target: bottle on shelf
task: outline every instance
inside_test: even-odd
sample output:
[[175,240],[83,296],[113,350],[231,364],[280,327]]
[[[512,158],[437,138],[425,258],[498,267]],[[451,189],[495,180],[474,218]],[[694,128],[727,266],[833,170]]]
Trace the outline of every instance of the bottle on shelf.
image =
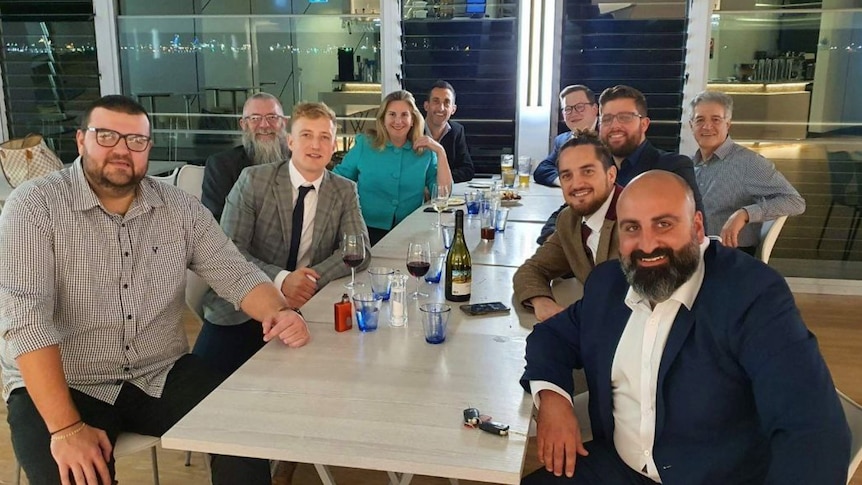
[[465,241],[463,225],[464,221],[464,211],[459,209],[455,214],[455,232],[452,244],[446,260],[445,287],[445,296],[447,300],[455,302],[469,302],[471,295],[472,270],[471,257]]

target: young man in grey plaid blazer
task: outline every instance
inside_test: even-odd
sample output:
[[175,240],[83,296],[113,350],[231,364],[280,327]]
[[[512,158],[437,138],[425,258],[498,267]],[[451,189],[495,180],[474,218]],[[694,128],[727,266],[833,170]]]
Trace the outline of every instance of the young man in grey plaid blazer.
[[[349,270],[342,261],[340,246],[344,234],[362,234],[367,254],[371,254],[368,232],[360,212],[356,183],[325,170],[335,149],[336,121],[334,112],[323,103],[300,103],[293,111],[288,142],[293,156],[288,161],[245,168],[227,198],[221,221],[222,228],[244,255],[272,278],[292,307],[300,307],[330,281],[348,275]],[[231,303],[210,291],[204,298],[204,324],[193,351],[218,368],[230,374],[263,346],[258,323]],[[358,268],[365,268],[370,263],[367,258]]]

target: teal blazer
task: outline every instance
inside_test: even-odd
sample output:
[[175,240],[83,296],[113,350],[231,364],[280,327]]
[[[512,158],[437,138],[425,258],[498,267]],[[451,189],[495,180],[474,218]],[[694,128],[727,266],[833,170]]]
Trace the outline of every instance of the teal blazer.
[[346,155],[341,163],[334,168],[333,172],[356,182],[359,196],[362,214],[367,226],[388,231],[424,203],[425,189],[430,190],[436,184],[437,172],[437,158],[435,153],[427,149],[418,155],[413,149],[410,140],[401,149],[389,143],[381,150],[374,149],[365,135],[357,135],[354,146]]

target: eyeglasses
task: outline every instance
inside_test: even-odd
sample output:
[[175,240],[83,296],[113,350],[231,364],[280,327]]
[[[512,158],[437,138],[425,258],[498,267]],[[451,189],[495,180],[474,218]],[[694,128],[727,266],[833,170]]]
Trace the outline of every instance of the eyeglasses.
[[571,114],[573,111],[579,113],[584,112],[587,107],[593,105],[593,103],[578,103],[574,105],[562,107],[561,110],[567,115]]
[[262,120],[266,120],[268,124],[275,124],[284,118],[280,115],[274,114],[269,114],[267,115],[253,115],[242,117],[248,122],[255,125],[259,124]]
[[601,117],[601,125],[611,125],[615,120],[622,124],[628,124],[637,119],[641,119],[645,117],[637,113],[631,112],[622,112],[624,113],[610,114],[606,114]]
[[129,150],[136,152],[142,152],[146,150],[151,141],[151,137],[138,134],[126,134],[122,135],[116,131],[102,128],[88,127],[86,131],[90,132],[94,132],[97,144],[103,147],[109,148],[114,147],[119,143],[120,139],[125,139],[125,143]]
[[701,128],[708,124],[711,126],[715,126],[720,124],[727,119],[724,117],[713,116],[715,117],[707,118],[700,117],[693,119],[692,123],[694,127]]

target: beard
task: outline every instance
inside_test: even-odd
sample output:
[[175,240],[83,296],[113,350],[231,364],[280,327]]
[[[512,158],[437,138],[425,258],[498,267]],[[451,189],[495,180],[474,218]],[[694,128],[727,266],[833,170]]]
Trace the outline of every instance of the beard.
[[[649,254],[639,250],[635,250],[627,257],[621,257],[621,266],[627,282],[637,292],[651,301],[657,303],[665,301],[683,284],[693,275],[697,268],[700,260],[700,247],[694,237],[691,242],[682,247],[678,252],[668,248],[659,248]],[[637,261],[644,258],[652,258],[658,256],[667,256],[667,264],[661,266],[645,268],[637,266]]]
[[622,144],[615,147],[609,143],[609,136],[604,137],[602,141],[609,149],[609,150],[613,156],[623,158],[627,157],[633,153],[638,147],[640,143],[636,134],[627,135],[627,134]]
[[[125,156],[121,155],[109,155],[99,167],[98,161],[92,159],[84,148],[82,155],[82,165],[86,178],[90,183],[115,193],[127,193],[136,189],[139,183],[146,176],[146,168],[142,173],[137,173],[135,165],[130,154]],[[108,162],[114,160],[121,160],[129,164],[131,171],[131,175],[115,172],[109,167]]]
[[257,165],[280,162],[289,158],[289,151],[287,143],[287,134],[282,130],[272,131],[276,136],[274,140],[257,140],[254,132],[243,131],[242,136],[242,144],[249,158]]
[[587,217],[597,212],[609,197],[613,186],[602,194],[598,195],[591,201],[583,205],[577,206],[567,203],[573,214],[580,218]]

